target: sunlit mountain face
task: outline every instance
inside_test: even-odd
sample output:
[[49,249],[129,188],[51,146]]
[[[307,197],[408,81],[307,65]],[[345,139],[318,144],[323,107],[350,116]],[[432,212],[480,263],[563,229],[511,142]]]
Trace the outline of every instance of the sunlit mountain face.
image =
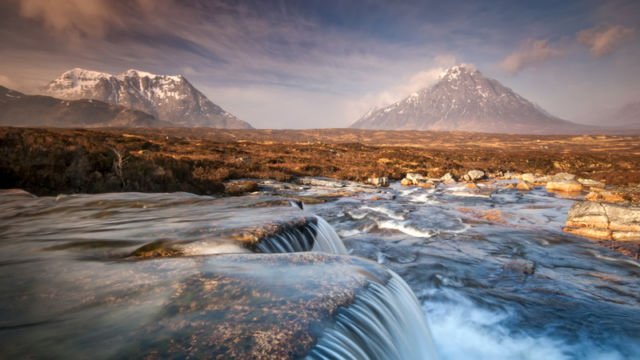
[[473,67],[462,65],[449,68],[437,83],[431,87],[419,90],[401,101],[367,114],[351,126],[355,128],[397,130],[425,130],[466,131],[508,133],[560,133],[585,131],[586,127],[564,121],[551,115],[494,79],[484,77],[482,73]]

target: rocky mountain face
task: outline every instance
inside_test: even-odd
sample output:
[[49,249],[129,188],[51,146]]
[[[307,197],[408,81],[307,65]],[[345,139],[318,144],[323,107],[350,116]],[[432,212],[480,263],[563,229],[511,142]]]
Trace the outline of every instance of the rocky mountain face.
[[28,95],[0,86],[0,125],[7,126],[40,126],[63,127],[150,127],[167,126],[167,124],[159,121],[151,115],[141,111],[129,109],[122,106],[109,104],[101,101],[87,99],[67,101],[47,96],[33,95]]
[[239,119],[212,102],[186,79],[182,76],[158,75],[136,70],[129,70],[123,73],[115,75],[76,68],[68,71],[48,84],[44,90],[46,94],[67,100],[84,99],[94,99],[146,112],[154,116],[159,120],[169,122],[176,126],[251,129],[251,125]]
[[369,112],[351,126],[353,128],[399,130],[431,130],[485,132],[500,133],[554,134],[583,132],[589,128],[556,118],[495,80],[485,77],[481,72],[469,66],[460,65],[449,68],[439,81],[431,87],[423,89],[398,102],[384,108]]

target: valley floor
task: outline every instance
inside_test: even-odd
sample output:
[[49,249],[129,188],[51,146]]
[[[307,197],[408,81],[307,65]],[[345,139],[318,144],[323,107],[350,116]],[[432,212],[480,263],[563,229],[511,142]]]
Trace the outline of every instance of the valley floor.
[[640,136],[538,136],[408,131],[374,131],[347,129],[301,130],[233,130],[180,128],[174,129],[78,129],[0,128],[0,188],[21,188],[39,195],[66,193],[94,193],[118,191],[184,191],[200,194],[232,193],[243,190],[223,185],[228,180],[250,178],[288,181],[303,176],[324,176],[344,180],[365,181],[370,177],[385,176],[399,181],[408,172],[420,173],[430,177],[439,177],[447,173],[460,177],[470,169],[480,169],[491,175],[508,172],[549,174],[567,172],[615,186],[640,183]]

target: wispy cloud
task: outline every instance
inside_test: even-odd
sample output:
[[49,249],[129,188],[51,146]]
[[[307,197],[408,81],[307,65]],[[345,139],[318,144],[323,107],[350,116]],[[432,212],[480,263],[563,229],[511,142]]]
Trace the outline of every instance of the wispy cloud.
[[551,47],[548,40],[545,39],[541,40],[529,39],[518,49],[507,56],[500,62],[500,66],[505,70],[513,74],[517,73],[528,67],[541,63],[558,56],[562,54],[562,51]]
[[389,87],[380,91],[367,94],[359,98],[349,101],[345,106],[350,122],[354,122],[368,111],[378,108],[386,106],[399,101],[417,91],[428,87],[436,83],[450,66],[457,65],[457,60],[455,56],[448,54],[435,56],[430,62],[431,66],[415,73],[406,78],[404,77],[399,79]]
[[122,25],[115,13],[113,8],[108,0],[76,0],[60,1],[38,0],[20,0],[20,15],[26,18],[41,21],[48,30],[71,37],[103,37],[109,27]]
[[582,44],[588,47],[593,57],[600,57],[612,53],[626,41],[632,38],[636,31],[632,28],[619,25],[609,25],[607,26],[601,26],[580,31],[577,36],[578,41]]

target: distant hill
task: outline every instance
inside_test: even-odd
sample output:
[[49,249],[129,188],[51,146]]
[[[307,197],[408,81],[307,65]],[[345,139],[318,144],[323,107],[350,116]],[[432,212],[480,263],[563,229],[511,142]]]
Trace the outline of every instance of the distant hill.
[[251,129],[251,125],[239,119],[212,102],[181,75],[157,75],[142,71],[130,70],[117,75],[76,68],[64,73],[45,87],[44,92],[48,95],[67,100],[86,99],[93,99],[142,111],[154,115],[157,119],[171,123],[176,126],[224,128],[233,129]]
[[622,128],[631,129],[640,129],[640,100],[639,102],[631,103],[627,104],[612,114],[609,118],[605,119],[610,126],[614,126]]
[[149,114],[96,100],[84,100],[66,101],[47,96],[33,95],[28,95],[0,86],[0,125],[23,126],[79,127],[148,127],[167,126],[168,124],[159,121]]
[[529,134],[559,134],[593,132],[592,128],[565,121],[550,114],[497,81],[486,77],[479,71],[470,66],[460,65],[449,68],[439,81],[431,87],[423,89],[394,104],[368,113],[350,127],[365,129],[463,131],[479,132]]

